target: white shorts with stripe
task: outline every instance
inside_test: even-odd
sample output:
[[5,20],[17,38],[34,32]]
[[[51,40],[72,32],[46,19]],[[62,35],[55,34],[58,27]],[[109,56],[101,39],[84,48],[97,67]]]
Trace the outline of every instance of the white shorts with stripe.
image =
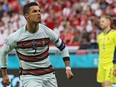
[[38,76],[28,75],[21,75],[20,78],[24,87],[58,87],[58,86],[55,74],[54,73],[51,73],[47,74]]

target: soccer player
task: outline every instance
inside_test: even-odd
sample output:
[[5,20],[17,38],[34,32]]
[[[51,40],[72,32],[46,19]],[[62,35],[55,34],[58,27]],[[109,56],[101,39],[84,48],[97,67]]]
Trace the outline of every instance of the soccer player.
[[71,70],[70,63],[69,53],[66,46],[62,40],[58,37],[56,33],[55,33],[50,29],[44,25],[40,23],[41,21],[41,14],[40,9],[37,2],[30,2],[23,7],[23,12],[25,19],[26,17],[27,24],[15,32],[9,35],[8,39],[7,40],[1,49],[0,54],[0,61],[2,73],[3,81],[4,84],[9,85],[10,83],[9,78],[7,74],[7,56],[10,51],[14,49],[15,49],[19,58],[21,68],[20,71],[20,78],[22,82],[24,87],[58,87],[56,78],[54,74],[54,69],[50,62],[49,55],[49,44],[50,42],[54,43],[56,47],[60,50],[66,67],[66,75],[68,79],[71,79],[73,76],[73,74]]
[[98,72],[97,81],[101,83],[102,87],[112,87],[113,79],[113,75],[114,69],[113,64],[114,66],[113,61],[113,60],[116,54],[115,55],[116,45],[116,31],[111,29],[110,27],[111,23],[111,17],[109,16],[101,16],[100,21],[100,26],[102,30],[102,33],[98,36],[97,41],[98,39],[99,51],[99,59]]

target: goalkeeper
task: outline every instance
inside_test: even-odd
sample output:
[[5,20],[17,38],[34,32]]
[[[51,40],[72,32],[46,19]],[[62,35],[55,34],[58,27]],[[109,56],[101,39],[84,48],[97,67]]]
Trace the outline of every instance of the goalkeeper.
[[112,29],[111,30],[110,24],[111,26],[111,17],[106,15],[105,16],[101,16],[100,21],[100,26],[102,30],[102,33],[98,36],[97,41],[98,39],[99,53],[99,58],[98,71],[97,82],[101,83],[102,87],[112,87],[112,85],[114,81],[113,81],[114,65],[112,61],[113,61],[115,57],[116,43],[116,31]]

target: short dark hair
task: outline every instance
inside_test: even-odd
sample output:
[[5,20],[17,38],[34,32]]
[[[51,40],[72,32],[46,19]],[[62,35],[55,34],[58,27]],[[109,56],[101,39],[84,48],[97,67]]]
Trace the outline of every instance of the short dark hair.
[[36,2],[31,2],[26,4],[25,4],[23,8],[23,15],[24,15],[29,12],[30,7],[33,6],[38,6],[38,3]]

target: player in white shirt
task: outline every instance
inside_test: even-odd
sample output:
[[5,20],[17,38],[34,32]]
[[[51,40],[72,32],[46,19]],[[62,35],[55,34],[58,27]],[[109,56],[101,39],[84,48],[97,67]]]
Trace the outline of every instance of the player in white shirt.
[[15,49],[19,58],[20,66],[21,66],[20,73],[20,78],[22,82],[24,87],[58,87],[56,78],[54,74],[54,69],[51,64],[50,62],[49,55],[48,50],[49,52],[49,43],[52,42],[61,52],[66,68],[66,75],[68,79],[71,79],[73,76],[73,74],[70,67],[70,59],[68,51],[65,45],[62,40],[58,37],[56,33],[55,33],[50,29],[41,23],[41,14],[40,9],[37,2],[30,2],[23,7],[23,12],[25,19],[26,17],[27,24],[15,32],[9,35],[8,39],[7,40],[3,46],[0,51],[0,61],[2,73],[3,81],[4,84],[9,85],[10,83],[9,77],[7,75],[7,56],[10,51],[14,49]]

